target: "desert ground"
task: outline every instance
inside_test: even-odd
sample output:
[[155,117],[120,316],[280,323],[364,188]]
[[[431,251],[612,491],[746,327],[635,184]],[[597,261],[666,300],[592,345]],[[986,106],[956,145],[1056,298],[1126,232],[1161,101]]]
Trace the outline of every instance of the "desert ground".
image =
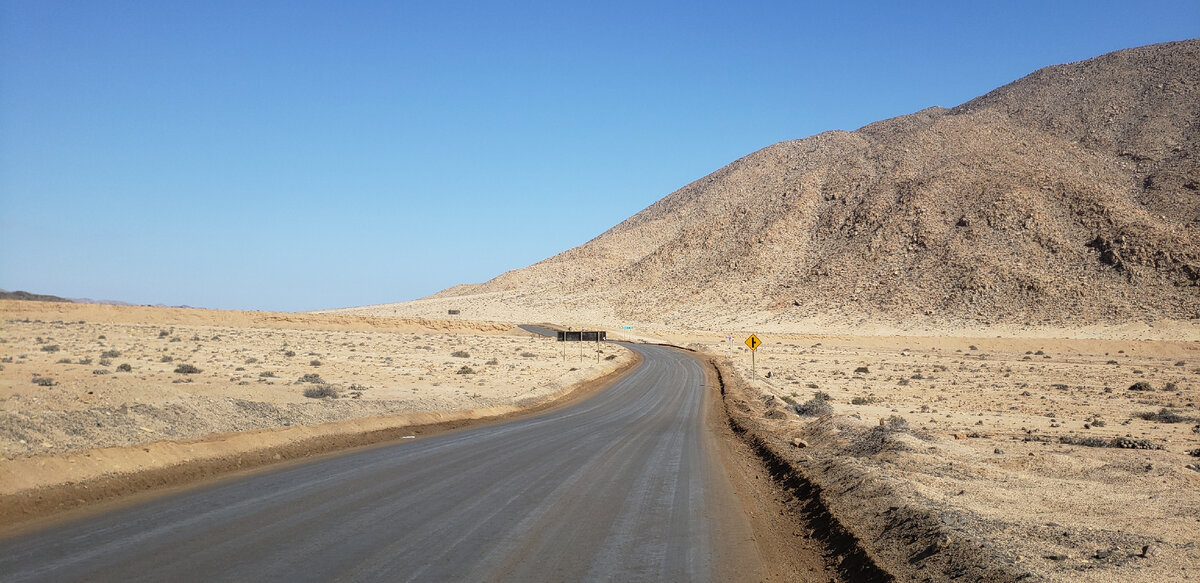
[[847,499],[865,505],[870,489],[884,489],[884,509],[916,507],[937,518],[948,536],[976,541],[1018,571],[1028,571],[1052,581],[1161,581],[1200,578],[1200,399],[1200,341],[1159,341],[1046,338],[847,336],[796,336],[764,334],[753,365],[740,333],[731,349],[724,337],[679,335],[671,339],[715,357],[745,382],[745,391],[729,398],[783,443],[786,454],[817,481],[844,486]]
[[[98,448],[106,448],[109,461],[121,459],[120,450],[141,451],[141,446],[199,439],[209,435],[327,424],[350,420],[386,417],[427,421],[419,414],[451,412],[466,417],[511,411],[547,401],[629,362],[632,354],[616,345],[573,347],[565,353],[561,344],[506,324],[267,313],[11,301],[2,301],[0,347],[0,450],[8,470],[0,473],[0,492],[87,476],[57,475],[52,468],[84,466]],[[160,463],[179,462],[168,454]]]
[[[762,332],[752,368],[744,332],[693,332],[666,326],[608,327],[612,337],[680,345],[718,363],[734,388],[724,398],[731,415],[752,419],[813,483],[823,484],[830,509],[865,543],[875,531],[886,548],[888,524],[881,517],[899,508],[935,520],[934,535],[979,547],[994,562],[1053,581],[1147,581],[1188,579],[1200,571],[1200,409],[1200,338],[1189,321],[1115,328],[962,330],[900,335],[888,327],[833,334]],[[175,452],[164,459],[176,463],[190,452],[161,447],[218,434],[252,436],[238,447],[263,439],[261,432],[366,419],[397,419],[396,414],[512,410],[553,397],[631,362],[629,352],[612,343],[583,353],[518,329],[510,322],[444,320],[348,313],[281,314],[13,301],[0,304],[5,319],[0,341],[0,444],[8,471],[0,472],[6,492],[76,478],[71,466],[112,469],[117,451]]]

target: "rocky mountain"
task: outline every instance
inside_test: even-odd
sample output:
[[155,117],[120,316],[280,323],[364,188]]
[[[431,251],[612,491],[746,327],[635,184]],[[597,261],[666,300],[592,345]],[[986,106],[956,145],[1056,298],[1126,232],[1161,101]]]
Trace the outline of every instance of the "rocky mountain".
[[431,297],[537,310],[551,308],[647,322],[669,322],[714,315],[707,323],[737,322],[737,313],[777,322],[829,317],[857,320],[1048,324],[1087,324],[1163,318],[1200,319],[1200,43],[1200,39],[1123,50],[1086,61],[1048,67],[952,109],[936,107],[869,125],[852,132],[833,131],[764,148],[680,189],[581,246],[481,284],[457,286]]

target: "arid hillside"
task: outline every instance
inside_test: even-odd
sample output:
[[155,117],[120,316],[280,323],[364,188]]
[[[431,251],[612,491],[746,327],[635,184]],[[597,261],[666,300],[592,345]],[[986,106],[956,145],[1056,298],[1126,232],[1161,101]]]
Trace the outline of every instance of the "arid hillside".
[[917,320],[937,324],[1083,325],[1200,317],[1200,39],[1123,50],[1083,62],[1048,67],[952,109],[934,107],[848,132],[833,131],[764,148],[678,190],[582,246],[481,284],[457,286],[421,301],[430,306],[470,300],[477,317],[491,312],[556,313],[568,316],[723,327],[741,322],[774,323],[830,318],[845,322],[900,322]]

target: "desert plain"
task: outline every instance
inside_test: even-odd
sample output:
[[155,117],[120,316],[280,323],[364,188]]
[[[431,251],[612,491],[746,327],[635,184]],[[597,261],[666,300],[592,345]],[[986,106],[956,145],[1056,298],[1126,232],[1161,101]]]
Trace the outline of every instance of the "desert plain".
[[317,434],[355,432],[505,415],[558,399],[581,385],[627,365],[634,358],[628,350],[609,344],[565,351],[555,340],[527,332],[511,324],[253,312],[41,302],[0,301],[0,456],[0,495],[63,483],[175,465],[197,455],[222,455],[313,437]]
[[680,336],[674,340],[714,356],[745,384],[728,393],[732,414],[748,417],[774,438],[780,450],[815,481],[841,488],[843,522],[878,523],[878,532],[890,527],[879,517],[899,508],[918,508],[936,521],[945,539],[966,539],[982,545],[995,562],[1011,562],[1013,573],[1028,572],[1052,581],[1143,581],[1186,580],[1200,577],[1200,398],[1200,342],[1079,338],[1062,329],[1058,338],[974,337],[763,335],[752,372],[749,351],[738,339],[732,351],[723,339]]
[[[845,487],[826,501],[843,522],[860,520],[866,533],[886,510],[870,514],[872,507],[917,508],[940,521],[939,536],[971,541],[1011,568],[1054,581],[1140,581],[1188,579],[1200,568],[1200,409],[1200,344],[1187,322],[1158,326],[1158,332],[1119,330],[988,330],[989,335],[897,335],[888,329],[846,333],[759,333],[763,343],[754,354],[741,342],[748,332],[707,332],[648,327],[611,332],[614,339],[668,343],[694,351],[725,374],[727,414],[753,425],[814,482]],[[631,353],[617,344],[568,347],[516,327],[514,323],[350,314],[292,314],[5,301],[0,363],[0,439],[3,495],[185,463],[193,456],[223,455],[325,435],[507,414],[569,394],[572,389],[634,363]],[[799,503],[782,493],[780,504]]]

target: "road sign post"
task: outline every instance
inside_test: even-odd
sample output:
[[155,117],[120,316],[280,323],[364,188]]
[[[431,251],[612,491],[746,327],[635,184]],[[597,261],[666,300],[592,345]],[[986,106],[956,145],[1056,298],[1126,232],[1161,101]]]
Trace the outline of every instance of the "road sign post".
[[752,350],[752,374],[755,374],[755,356],[757,348],[761,345],[761,342],[757,336],[752,333],[744,342]]

